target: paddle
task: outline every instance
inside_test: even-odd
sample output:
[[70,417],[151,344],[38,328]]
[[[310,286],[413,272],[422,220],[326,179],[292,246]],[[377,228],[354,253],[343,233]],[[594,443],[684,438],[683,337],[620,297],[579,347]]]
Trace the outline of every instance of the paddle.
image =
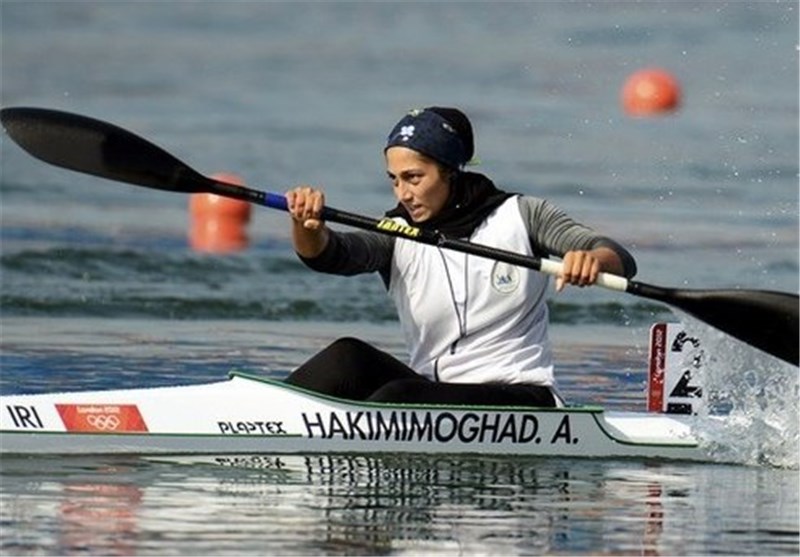
[[[7,108],[0,110],[0,120],[11,138],[34,157],[57,166],[109,179],[166,191],[186,193],[211,193],[287,211],[285,196],[225,183],[203,176],[159,147],[128,131],[105,122],[75,114],[41,108]],[[746,343],[798,366],[798,295],[773,291],[728,289],[708,290],[664,288],[603,273],[597,283],[606,288],[662,302],[680,309],[700,320]],[[389,219],[376,219],[325,207],[323,215],[324,220],[493,259],[555,275],[560,272],[561,262],[527,256],[447,237],[438,232],[399,224]]]

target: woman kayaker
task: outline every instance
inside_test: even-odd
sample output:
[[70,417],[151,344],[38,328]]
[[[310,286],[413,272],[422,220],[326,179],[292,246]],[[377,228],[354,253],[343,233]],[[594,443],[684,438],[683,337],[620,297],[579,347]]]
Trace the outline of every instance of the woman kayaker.
[[[352,338],[339,339],[302,365],[287,378],[288,383],[334,396],[350,399],[389,402],[556,406],[561,403],[554,390],[553,357],[548,332],[547,275],[493,260],[371,232],[341,232],[330,230],[320,218],[325,202],[323,190],[303,184],[287,192],[294,247],[301,260],[314,271],[344,275],[378,272],[395,303],[411,357],[408,365],[362,341]],[[432,107],[407,113],[392,129],[384,149],[387,173],[398,204],[386,215],[402,224],[439,230],[448,236],[527,255],[563,257],[564,273],[555,279],[557,292],[567,284],[582,286],[594,284],[600,271],[631,277],[637,272],[634,258],[616,242],[581,225],[545,199],[503,192],[485,175],[463,170],[474,154],[473,128],[465,113],[453,108]]]

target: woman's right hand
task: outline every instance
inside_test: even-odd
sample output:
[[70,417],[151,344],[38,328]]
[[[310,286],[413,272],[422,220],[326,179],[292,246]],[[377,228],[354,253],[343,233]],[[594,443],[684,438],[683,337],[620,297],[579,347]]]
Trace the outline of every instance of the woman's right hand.
[[288,190],[285,195],[289,212],[295,223],[299,224],[304,228],[308,230],[318,230],[323,226],[322,213],[325,203],[325,198],[324,193],[321,189],[317,189],[307,185],[301,185]]
[[295,251],[302,256],[308,258],[316,257],[324,251],[329,238],[328,229],[321,218],[325,203],[325,199],[323,191],[307,185],[301,185],[288,190],[285,195],[289,212],[292,219],[292,238]]

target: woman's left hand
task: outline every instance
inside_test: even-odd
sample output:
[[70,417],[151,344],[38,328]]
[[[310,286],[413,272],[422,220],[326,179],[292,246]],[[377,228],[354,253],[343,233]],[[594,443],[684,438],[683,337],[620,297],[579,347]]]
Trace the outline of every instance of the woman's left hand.
[[561,292],[568,283],[581,287],[592,285],[596,282],[600,272],[608,272],[616,274],[622,274],[622,263],[616,252],[605,246],[588,251],[578,250],[568,252],[564,255],[562,273],[556,278],[556,292]]
[[563,258],[563,265],[561,274],[556,278],[556,291],[561,292],[567,284],[570,284],[582,287],[589,285],[594,284],[600,271],[600,260],[589,251],[576,251],[568,251]]

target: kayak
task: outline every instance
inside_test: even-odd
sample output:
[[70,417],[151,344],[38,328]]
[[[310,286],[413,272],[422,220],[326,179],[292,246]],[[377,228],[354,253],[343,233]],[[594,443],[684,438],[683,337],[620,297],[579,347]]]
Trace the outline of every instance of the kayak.
[[298,388],[280,381],[232,371],[225,380],[195,385],[0,396],[0,453],[4,455],[51,454],[134,454],[143,455],[190,454],[405,453],[472,453],[508,455],[584,457],[635,457],[707,461],[708,455],[691,431],[696,415],[607,411],[598,406],[569,406],[561,408],[471,406],[370,403],[337,399]]
[[711,456],[697,435],[725,417],[700,415],[704,403],[694,369],[687,368],[686,359],[696,365],[703,350],[698,339],[688,335],[678,323],[657,323],[651,328],[647,412],[611,411],[592,405],[570,405],[558,408],[370,403],[329,397],[276,380],[234,371],[225,379],[208,383],[155,387],[0,396],[0,455],[71,454],[204,455],[351,453],[432,453],[586,457],[628,457],[708,461]]

